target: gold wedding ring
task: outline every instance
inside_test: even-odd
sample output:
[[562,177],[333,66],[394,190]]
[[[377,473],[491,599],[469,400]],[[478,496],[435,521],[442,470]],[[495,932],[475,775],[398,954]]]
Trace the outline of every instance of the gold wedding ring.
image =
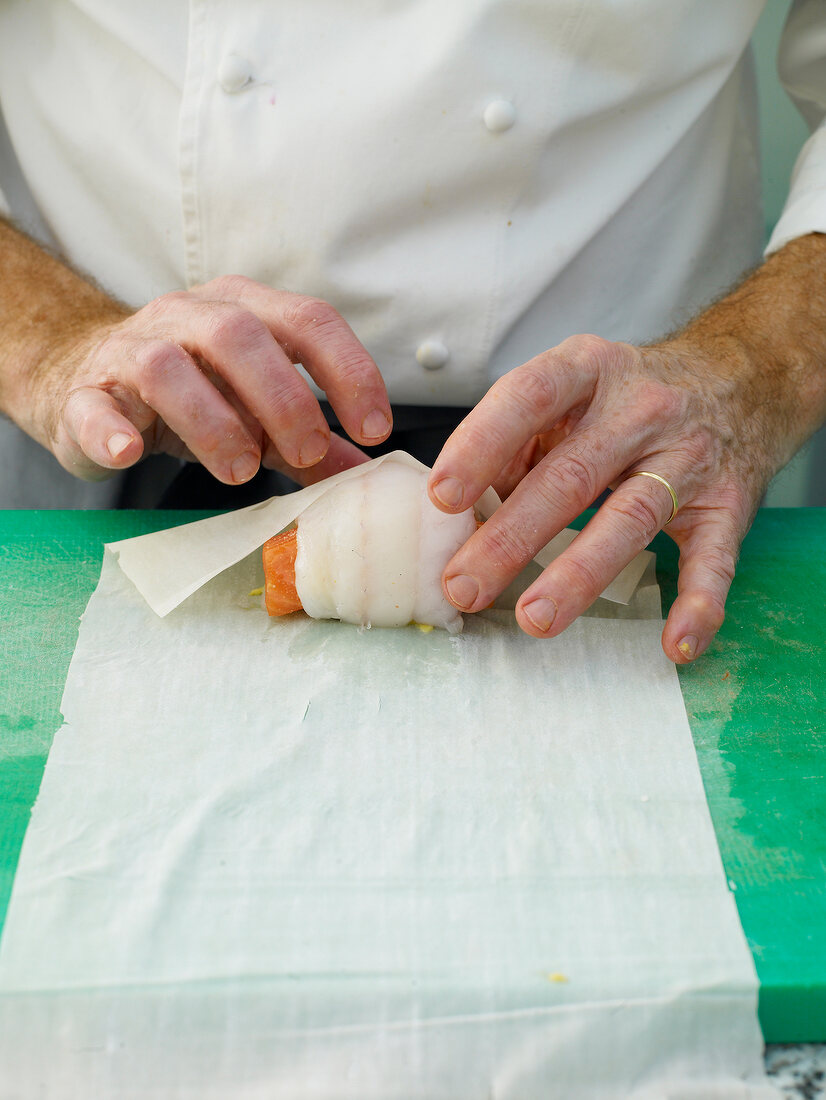
[[665,522],[664,526],[668,525],[673,521],[677,514],[679,509],[679,505],[677,495],[674,489],[668,481],[658,474],[652,472],[639,470],[641,471],[635,471],[628,475],[627,480],[635,476],[643,476],[653,479],[663,485],[669,493],[672,501],[672,510],[670,516]]

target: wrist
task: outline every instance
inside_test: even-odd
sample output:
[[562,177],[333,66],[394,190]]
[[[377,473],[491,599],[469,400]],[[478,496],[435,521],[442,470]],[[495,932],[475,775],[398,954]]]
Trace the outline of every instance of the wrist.
[[129,315],[130,311],[5,222],[0,221],[0,250],[5,271],[0,294],[0,313],[3,317],[2,340],[0,344],[0,409],[36,440],[48,446],[50,437],[49,411],[57,406],[60,394],[71,382],[73,372],[84,358],[85,350],[99,334]]

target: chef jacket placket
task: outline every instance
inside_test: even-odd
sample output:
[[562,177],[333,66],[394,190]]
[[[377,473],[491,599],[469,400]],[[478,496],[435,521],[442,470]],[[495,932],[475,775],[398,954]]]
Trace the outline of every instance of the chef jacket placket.
[[188,62],[181,116],[181,175],[187,278],[190,284],[237,271],[283,289],[323,298],[338,309],[375,357],[397,404],[471,404],[487,389],[491,345],[500,324],[498,302],[502,245],[524,176],[527,129],[521,133],[512,75],[512,58],[479,48],[478,4],[463,0],[446,11],[437,0],[406,6],[388,4],[385,14],[308,3],[285,8],[276,18],[263,0],[232,4],[218,0],[192,0]]

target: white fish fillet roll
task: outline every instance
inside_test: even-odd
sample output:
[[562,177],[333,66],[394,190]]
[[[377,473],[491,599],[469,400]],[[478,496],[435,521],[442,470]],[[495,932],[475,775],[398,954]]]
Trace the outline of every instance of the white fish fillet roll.
[[366,626],[396,627],[415,621],[457,633],[463,628],[462,616],[444,597],[440,578],[449,559],[477,529],[472,508],[459,514],[444,514],[430,502],[426,492],[427,471],[388,461],[334,487],[303,511],[297,522],[296,590],[306,613],[314,618],[332,618]]

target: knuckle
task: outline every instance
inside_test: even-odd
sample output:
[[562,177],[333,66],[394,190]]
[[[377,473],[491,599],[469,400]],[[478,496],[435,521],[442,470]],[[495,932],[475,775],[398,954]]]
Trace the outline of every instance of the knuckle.
[[597,496],[601,488],[595,468],[591,462],[574,452],[569,452],[555,458],[552,464],[548,467],[544,477],[544,484],[557,496],[561,496],[579,508],[587,507]]
[[612,374],[617,366],[627,366],[628,356],[639,356],[637,349],[610,341],[592,334],[580,334],[568,338],[555,349],[556,356],[567,369],[573,373],[588,379],[591,385],[595,385],[598,379],[605,375]]
[[335,382],[338,386],[354,390],[354,396],[360,396],[361,387],[370,382],[369,372],[373,364],[366,352],[358,346],[354,347],[345,346],[338,349],[335,356]]
[[639,389],[636,399],[637,410],[643,421],[656,424],[670,424],[681,417],[683,413],[684,394],[681,390],[658,381],[652,380],[646,380]]
[[[642,496],[621,495],[613,494],[606,502],[604,506],[619,522],[624,529],[624,534],[630,535],[633,543],[641,549],[648,545],[667,517],[662,515],[660,507],[655,503],[654,493],[649,489]],[[670,513],[670,500],[668,510]]]
[[291,295],[285,303],[283,314],[285,323],[291,332],[300,336],[311,334],[336,326],[339,322],[339,315],[329,304],[320,299],[302,295]]
[[572,592],[589,600],[595,599],[605,586],[605,581],[601,577],[595,563],[586,558],[570,555],[565,558],[562,568],[567,585]]
[[250,310],[228,306],[224,308],[211,308],[207,323],[208,339],[215,348],[231,351],[258,343],[266,327],[261,319]]
[[292,444],[297,446],[302,437],[310,430],[319,428],[317,404],[312,396],[307,397],[301,391],[281,391],[272,393],[267,404],[267,423],[272,423],[271,431],[278,437],[273,441],[279,446]]
[[726,590],[731,584],[735,575],[736,559],[733,553],[727,548],[722,546],[709,551],[706,556],[704,563],[705,570],[724,585]]
[[532,558],[535,551],[529,544],[524,534],[517,525],[512,523],[505,525],[486,524],[480,531],[483,557],[494,565],[498,572],[505,574],[520,569]]
[[205,284],[201,289],[212,297],[230,300],[243,296],[254,285],[253,281],[244,275],[236,274],[226,274],[217,277]]
[[685,458],[693,470],[706,473],[715,460],[719,450],[719,445],[710,428],[703,426],[695,426],[682,440],[681,448]]
[[198,416],[190,413],[190,421],[193,425],[197,425],[197,438],[191,441],[192,445],[197,448],[199,455],[210,457],[221,454],[233,452],[233,433],[228,426],[208,424],[200,420]]
[[158,393],[168,381],[170,375],[179,369],[186,357],[186,353],[178,345],[163,341],[146,341],[139,346],[135,352],[136,375],[139,391],[150,406]]
[[560,394],[559,380],[554,371],[555,360],[551,359],[544,359],[526,364],[512,376],[516,394],[521,405],[527,406],[531,410],[556,407]]
[[169,313],[178,308],[180,304],[190,298],[187,291],[172,291],[157,297],[146,304],[135,316],[147,320],[154,321],[165,318]]
[[607,358],[614,352],[616,345],[610,341],[592,334],[576,334],[563,341],[556,350],[568,360],[578,365],[586,362],[601,361]]

